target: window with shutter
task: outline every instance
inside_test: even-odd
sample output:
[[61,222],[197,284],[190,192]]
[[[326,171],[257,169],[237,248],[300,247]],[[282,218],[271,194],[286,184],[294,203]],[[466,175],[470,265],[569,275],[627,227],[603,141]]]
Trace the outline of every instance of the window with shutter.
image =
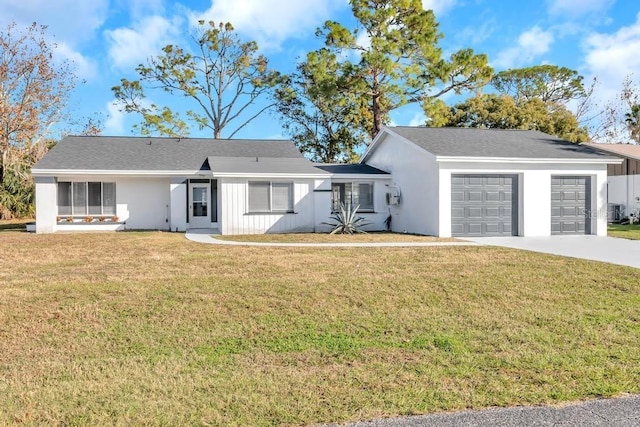
[[289,182],[251,181],[250,181],[248,186],[249,190],[248,198],[249,212],[257,213],[264,212],[293,212],[294,208],[293,195],[293,183]]
[[249,182],[249,193],[248,197],[249,201],[249,212],[266,212],[270,210],[270,182],[266,181],[255,181],[253,182]]
[[277,183],[273,182],[272,185],[272,211],[293,211],[293,200],[292,183]]

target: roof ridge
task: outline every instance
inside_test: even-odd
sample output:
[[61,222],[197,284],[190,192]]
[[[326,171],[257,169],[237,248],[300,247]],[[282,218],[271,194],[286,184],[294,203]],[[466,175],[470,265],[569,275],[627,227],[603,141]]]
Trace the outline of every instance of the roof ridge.
[[281,139],[237,138],[232,139],[230,138],[221,138],[199,137],[177,137],[155,136],[135,136],[113,135],[67,135],[62,139],[71,137],[76,138],[99,139],[125,139],[146,140],[150,139],[165,140],[207,140],[221,142],[293,142],[289,139]]
[[486,131],[504,131],[509,132],[513,131],[528,132],[536,132],[545,133],[539,130],[527,129],[512,129],[494,128],[472,127],[465,127],[447,126],[437,127],[419,126],[415,126],[401,125],[399,126],[389,126],[390,129],[399,128],[422,130],[426,129],[433,130],[470,130],[477,131],[481,130]]

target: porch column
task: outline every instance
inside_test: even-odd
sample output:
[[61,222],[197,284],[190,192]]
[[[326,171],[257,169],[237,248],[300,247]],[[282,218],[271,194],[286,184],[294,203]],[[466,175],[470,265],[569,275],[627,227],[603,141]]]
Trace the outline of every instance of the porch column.
[[36,233],[51,233],[56,231],[57,225],[56,219],[57,213],[57,189],[55,177],[35,177],[35,192],[36,214]]
[[186,231],[187,225],[187,202],[188,180],[183,177],[176,177],[174,178],[170,178],[170,228],[172,232],[181,231]]
[[328,221],[331,214],[331,179],[316,179],[313,186],[314,206],[314,228],[315,232],[327,232],[331,230],[331,227],[321,223]]

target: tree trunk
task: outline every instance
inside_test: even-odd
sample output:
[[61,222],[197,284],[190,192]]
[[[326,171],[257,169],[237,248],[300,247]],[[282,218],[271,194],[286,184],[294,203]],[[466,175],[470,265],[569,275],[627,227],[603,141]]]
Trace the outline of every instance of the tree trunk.
[[372,94],[372,106],[373,124],[371,132],[371,139],[373,140],[382,128],[382,114],[380,106],[380,99],[381,95],[379,91],[379,87],[378,76],[375,72],[373,77]]
[[3,148],[1,149],[0,162],[0,183],[4,182],[4,176],[5,166],[7,162],[7,154],[8,150]]

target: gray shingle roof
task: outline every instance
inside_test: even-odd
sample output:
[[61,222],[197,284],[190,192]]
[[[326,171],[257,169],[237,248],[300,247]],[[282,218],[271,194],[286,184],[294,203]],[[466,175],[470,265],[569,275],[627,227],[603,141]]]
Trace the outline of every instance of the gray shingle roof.
[[437,156],[483,157],[496,158],[553,159],[612,159],[616,158],[585,145],[575,144],[538,131],[465,128],[437,128],[415,127],[388,127],[390,131],[399,135]]
[[207,157],[258,157],[273,158],[304,159],[293,143],[289,141],[259,140],[218,140],[202,138],[181,138],[114,137],[106,136],[91,137],[81,136],[68,136],[63,139],[32,168],[33,171],[44,170],[92,170],[117,171],[196,171],[206,167]]
[[328,175],[330,174],[316,168],[314,164],[305,158],[280,158],[258,157],[209,157],[208,162],[214,174],[260,174],[273,175],[284,174],[307,175]]
[[316,164],[315,167],[324,171],[331,173],[335,175],[346,174],[353,174],[376,175],[389,175],[388,173],[379,169],[373,167],[366,164]]

